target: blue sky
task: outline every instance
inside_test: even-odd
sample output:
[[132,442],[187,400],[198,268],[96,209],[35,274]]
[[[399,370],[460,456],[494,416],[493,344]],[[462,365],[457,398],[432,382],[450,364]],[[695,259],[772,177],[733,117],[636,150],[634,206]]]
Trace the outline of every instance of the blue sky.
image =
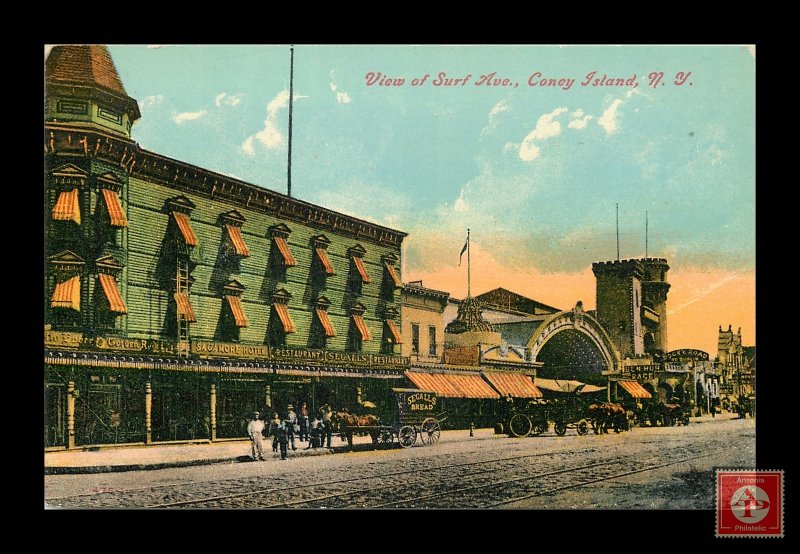
[[[585,273],[593,261],[615,258],[614,209],[619,201],[622,257],[644,256],[644,218],[648,210],[650,227],[649,254],[669,257],[675,275],[682,270],[755,275],[755,49],[744,46],[711,47],[333,46],[295,46],[293,196],[411,233],[404,244],[404,278],[425,278],[446,268],[455,269],[467,226],[472,229],[473,245],[506,269],[540,279],[548,275]],[[109,47],[128,93],[139,101],[143,118],[133,128],[133,136],[143,147],[281,192],[286,191],[289,49],[285,46],[116,46]],[[616,78],[636,78],[638,87],[580,86],[590,71]],[[527,79],[537,71],[546,79],[576,79],[571,88],[530,86]],[[400,87],[367,86],[369,71],[407,80]],[[512,82],[512,87],[475,86],[481,75],[493,73]],[[471,75],[465,86],[433,86],[439,71],[454,79]],[[648,73],[664,72],[663,86],[648,87]],[[544,301],[554,294],[531,285],[526,292]],[[683,86],[673,85],[676,73],[692,72]],[[430,74],[422,86],[411,86],[411,80]],[[593,290],[581,295],[593,305]],[[459,292],[461,281],[447,288]]]

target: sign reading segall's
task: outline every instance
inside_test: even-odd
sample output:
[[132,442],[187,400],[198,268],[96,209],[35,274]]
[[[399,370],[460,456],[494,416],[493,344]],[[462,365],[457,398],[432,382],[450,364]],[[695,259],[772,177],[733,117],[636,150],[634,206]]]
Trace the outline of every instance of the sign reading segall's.
[[436,395],[428,392],[417,393],[409,394],[406,398],[406,402],[409,410],[414,411],[431,411],[435,408],[437,401]]

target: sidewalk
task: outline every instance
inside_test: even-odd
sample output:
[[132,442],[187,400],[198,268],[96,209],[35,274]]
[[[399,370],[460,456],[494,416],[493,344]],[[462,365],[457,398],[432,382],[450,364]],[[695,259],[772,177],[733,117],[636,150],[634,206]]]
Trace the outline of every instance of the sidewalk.
[[[126,471],[149,470],[221,463],[250,462],[250,441],[244,439],[214,443],[188,444],[111,446],[99,448],[53,451],[45,452],[45,474],[100,473]],[[354,437],[352,449],[335,434],[332,439],[332,448],[306,449],[307,444],[296,440],[297,451],[289,450],[289,457],[313,456],[373,449],[370,436]],[[469,437],[469,430],[448,430],[441,433],[440,442],[453,442],[499,438],[506,435],[495,435],[493,429],[476,429],[473,437]],[[273,454],[271,450],[271,440],[264,440],[265,453],[272,458],[279,459],[279,454]],[[400,448],[396,441],[392,448]]]

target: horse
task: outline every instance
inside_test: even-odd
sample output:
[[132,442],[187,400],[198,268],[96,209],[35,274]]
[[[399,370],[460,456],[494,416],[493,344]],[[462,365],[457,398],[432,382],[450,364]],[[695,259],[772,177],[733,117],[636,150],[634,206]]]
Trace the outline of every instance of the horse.
[[[357,434],[362,436],[367,435],[371,437],[373,444],[377,444],[379,430],[378,425],[379,421],[377,417],[371,414],[362,416],[352,414],[344,410],[335,413],[332,418],[332,423],[342,439],[347,441],[349,447],[353,447],[353,435]],[[364,430],[353,430],[362,426]]]
[[616,433],[628,429],[628,422],[627,413],[621,404],[605,402],[600,404],[591,404],[588,409],[595,434],[607,433],[609,428],[612,427]]

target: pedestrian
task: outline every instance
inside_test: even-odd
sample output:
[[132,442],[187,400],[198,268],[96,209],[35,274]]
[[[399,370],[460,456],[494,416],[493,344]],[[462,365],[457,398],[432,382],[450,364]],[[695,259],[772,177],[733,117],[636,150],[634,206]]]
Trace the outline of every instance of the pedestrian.
[[278,440],[280,448],[281,460],[286,460],[288,453],[289,431],[291,424],[287,416],[280,424],[278,430]]
[[269,436],[272,437],[272,449],[274,453],[278,452],[279,439],[281,423],[278,413],[274,413],[269,428]]
[[249,423],[247,427],[247,433],[251,440],[251,455],[253,461],[260,460],[264,461],[263,450],[262,434],[265,426],[264,422],[260,419],[260,412],[254,412],[253,419]]
[[309,442],[309,410],[306,402],[303,402],[301,406],[300,411],[298,418],[299,424],[299,439],[302,443],[304,441]]
[[297,416],[294,411],[294,407],[291,403],[287,407],[286,427],[287,435],[288,440],[290,441],[292,450],[295,451],[296,449],[295,436],[295,432],[299,430]]
[[329,404],[325,404],[320,409],[320,413],[322,422],[322,426],[321,447],[325,447],[325,439],[327,439],[327,448],[331,448],[332,434],[332,410]]

